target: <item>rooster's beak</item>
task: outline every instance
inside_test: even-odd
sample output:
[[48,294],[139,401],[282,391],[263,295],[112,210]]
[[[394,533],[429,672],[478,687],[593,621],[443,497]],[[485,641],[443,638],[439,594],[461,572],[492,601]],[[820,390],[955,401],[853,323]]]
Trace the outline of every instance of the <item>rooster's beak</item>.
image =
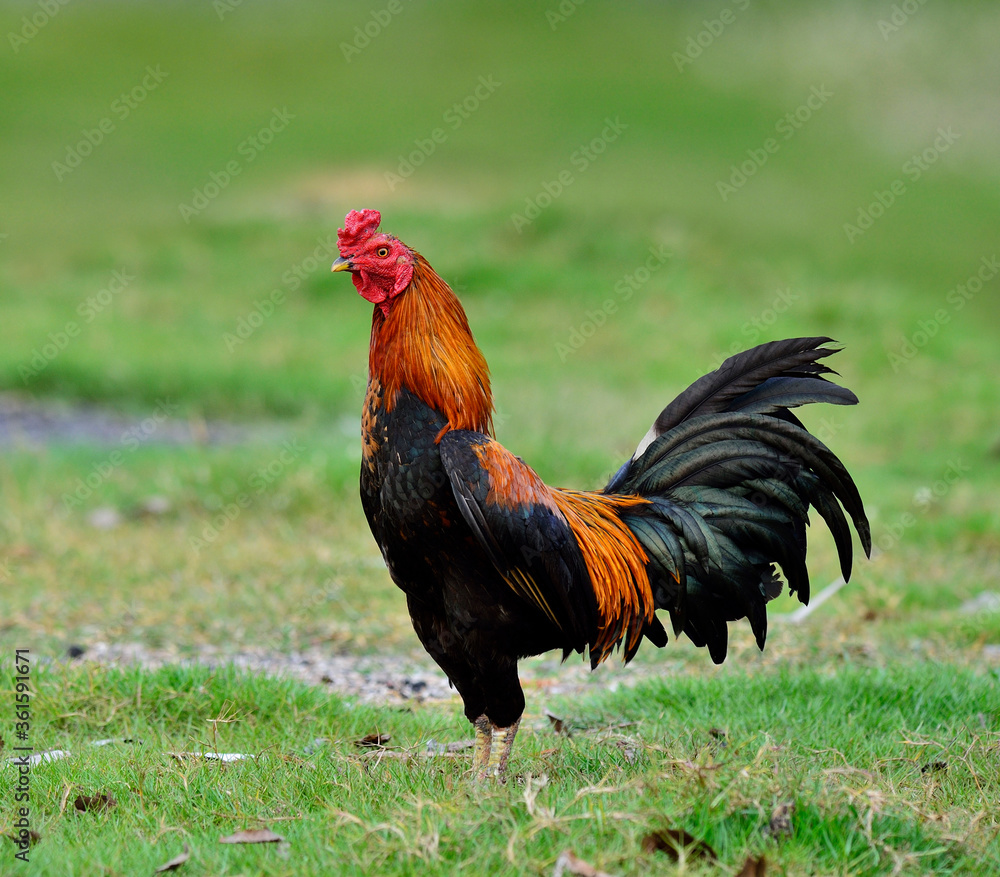
[[352,266],[347,258],[340,256],[332,263],[332,271],[337,272],[347,270],[351,270]]

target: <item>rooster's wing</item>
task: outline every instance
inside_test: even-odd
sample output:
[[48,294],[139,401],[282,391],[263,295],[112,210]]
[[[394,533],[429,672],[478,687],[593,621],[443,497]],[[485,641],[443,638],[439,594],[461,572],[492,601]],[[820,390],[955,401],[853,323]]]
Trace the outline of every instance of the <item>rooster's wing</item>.
[[584,559],[568,522],[556,504],[553,493],[530,467],[486,434],[466,430],[449,430],[440,441],[441,458],[462,516],[502,578],[518,596],[541,611],[566,637],[567,646],[580,650],[591,640],[597,625],[597,604]]

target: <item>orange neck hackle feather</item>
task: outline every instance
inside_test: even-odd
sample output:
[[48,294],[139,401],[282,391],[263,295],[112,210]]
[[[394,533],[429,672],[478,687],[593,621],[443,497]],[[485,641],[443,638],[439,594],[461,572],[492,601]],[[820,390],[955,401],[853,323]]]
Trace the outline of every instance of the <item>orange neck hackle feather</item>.
[[443,415],[448,423],[437,439],[448,429],[470,429],[492,435],[493,403],[488,366],[474,339],[462,306],[450,287],[419,254],[413,253],[415,263],[409,288],[393,300],[387,316],[379,307],[374,309],[369,360],[370,377],[381,385],[386,410],[392,411],[399,391],[405,388]]

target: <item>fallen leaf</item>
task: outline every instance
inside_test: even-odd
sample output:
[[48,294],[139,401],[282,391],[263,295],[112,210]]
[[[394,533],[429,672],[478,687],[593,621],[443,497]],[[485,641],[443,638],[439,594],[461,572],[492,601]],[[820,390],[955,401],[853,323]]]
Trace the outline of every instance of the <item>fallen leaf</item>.
[[473,747],[474,743],[470,740],[456,741],[445,743],[441,743],[433,739],[429,739],[426,744],[426,749],[422,754],[426,757],[432,757],[448,755]]
[[[41,839],[41,835],[36,830],[29,829],[27,831],[29,847],[35,844]],[[4,833],[4,836],[7,837],[16,844],[20,844],[22,842],[22,838],[18,835],[13,833]]]
[[742,868],[735,877],[765,877],[766,873],[766,858],[762,856],[758,859],[748,856]]
[[171,511],[172,507],[169,499],[163,496],[156,495],[152,495],[141,500],[133,510],[133,515],[137,517],[149,516],[154,517],[163,515]]
[[713,849],[703,841],[697,839],[682,829],[668,829],[662,831],[652,832],[643,839],[642,844],[644,852],[664,852],[673,861],[679,861],[682,849],[686,858],[704,858],[711,862],[717,861],[717,855]]
[[372,733],[367,735],[359,740],[355,741],[355,745],[361,748],[370,747],[381,747],[388,743],[391,738],[389,734]]
[[112,795],[103,793],[95,796],[78,795],[74,802],[74,806],[76,810],[81,812],[90,811],[101,811],[111,809],[117,805],[117,801]]
[[725,730],[715,727],[709,729],[709,734],[717,743],[720,748],[724,748],[728,747],[727,733]]
[[329,744],[329,739],[324,737],[315,738],[309,745],[303,748],[303,754],[307,756],[311,755]]
[[44,762],[49,762],[68,757],[72,754],[65,750],[50,750],[42,752],[36,753],[26,757],[23,756],[14,756],[8,757],[3,764],[26,764],[30,766],[35,766]]
[[183,852],[156,869],[154,873],[163,873],[175,870],[187,861],[190,857],[190,850],[187,844],[183,844]]
[[572,736],[571,732],[566,721],[547,711],[546,710],[546,715],[550,722],[556,734],[564,735],[568,737]]
[[633,738],[624,738],[616,741],[617,748],[621,751],[623,756],[628,764],[634,764],[637,759],[640,752],[640,744]]
[[421,700],[425,696],[425,692],[427,688],[427,682],[421,679],[413,679],[405,678],[399,683],[390,682],[387,687],[395,691],[404,699],[414,699]]
[[774,837],[786,836],[792,834],[792,827],[791,816],[794,810],[794,802],[787,802],[777,805],[772,813],[767,831]]
[[114,528],[121,524],[122,520],[122,516],[116,508],[110,507],[100,507],[93,510],[87,517],[87,521],[90,526],[102,530],[109,530]]
[[923,774],[947,770],[948,765],[946,761],[936,761],[925,764],[921,768],[921,773]]
[[50,750],[35,754],[29,757],[29,764],[34,765],[41,763],[51,762],[65,758],[70,757],[71,752],[66,750]]
[[221,837],[218,842],[228,844],[242,844],[275,843],[283,841],[283,837],[273,832],[269,829],[263,829],[245,830],[237,832],[229,836]]
[[963,614],[975,614],[981,612],[1000,612],[1000,592],[994,591],[983,591],[973,598],[965,601],[959,608],[959,612]]
[[565,874],[574,875],[578,877],[611,877],[611,875],[599,870],[587,862],[579,858],[572,852],[567,850],[562,853],[557,860],[552,877],[561,877]]

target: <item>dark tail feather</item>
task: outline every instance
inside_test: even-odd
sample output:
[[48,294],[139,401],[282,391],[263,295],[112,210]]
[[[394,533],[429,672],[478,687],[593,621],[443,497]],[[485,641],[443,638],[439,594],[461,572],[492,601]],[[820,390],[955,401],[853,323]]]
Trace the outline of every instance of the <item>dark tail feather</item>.
[[[766,382],[779,377],[800,379],[810,387],[807,391],[787,389],[790,399],[776,405],[787,409],[814,401],[833,401],[837,404],[855,404],[857,400],[852,393],[829,382],[820,375],[835,373],[817,360],[839,351],[835,348],[825,348],[820,345],[834,342],[829,337],[812,337],[769,342],[728,358],[719,368],[698,380],[682,393],[661,412],[654,425],[660,435],[687,419],[696,416],[741,409],[740,397],[754,392],[761,393]],[[810,396],[832,387],[846,395],[846,399],[834,391],[835,399],[815,399]]]
[[[727,622],[747,616],[761,649],[767,634],[766,603],[781,591],[776,566],[803,604],[809,601],[809,578],[805,560],[808,507],[814,507],[832,531],[845,580],[852,572],[853,547],[845,510],[854,524],[866,554],[871,555],[870,530],[858,490],[842,462],[787,409],[810,403],[857,404],[854,394],[822,377],[834,372],[818,360],[837,351],[824,336],[768,343],[730,358],[718,370],[698,380],[662,411],[633,457],[615,475],[604,491],[645,496],[652,502],[623,518],[647,551],[656,607],[668,610],[676,634],[682,629],[697,646],[706,645],[717,663],[725,658],[728,638]],[[667,637],[660,626],[646,634],[655,641]]]

